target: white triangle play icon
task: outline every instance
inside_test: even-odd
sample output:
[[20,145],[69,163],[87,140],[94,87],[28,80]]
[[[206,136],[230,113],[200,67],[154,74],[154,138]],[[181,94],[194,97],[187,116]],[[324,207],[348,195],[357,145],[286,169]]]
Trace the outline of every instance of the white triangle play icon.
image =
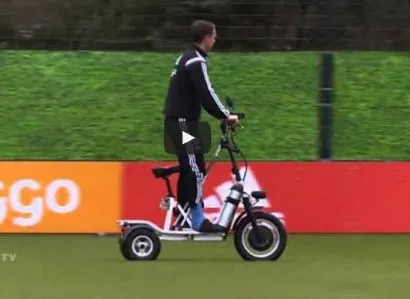
[[194,139],[196,138],[191,135],[183,131],[182,132],[182,144],[184,144]]

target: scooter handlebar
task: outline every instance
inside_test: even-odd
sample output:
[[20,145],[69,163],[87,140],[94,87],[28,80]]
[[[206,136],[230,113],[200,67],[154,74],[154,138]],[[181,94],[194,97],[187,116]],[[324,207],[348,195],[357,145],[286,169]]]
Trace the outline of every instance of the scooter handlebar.
[[[227,131],[228,123],[227,119],[225,119],[221,121],[220,128],[223,134],[225,134]],[[231,115],[237,115],[238,117],[238,119],[244,119],[245,117],[245,113],[232,112]]]
[[230,113],[233,115],[237,115],[239,119],[244,119],[245,117],[245,113]]
[[[228,123],[227,119],[223,119],[225,120],[222,120],[221,125],[221,130],[223,127],[223,132],[227,131],[226,130],[227,125],[228,127]],[[233,112],[229,114],[238,116],[239,121],[240,120],[245,118],[245,113],[236,113]]]

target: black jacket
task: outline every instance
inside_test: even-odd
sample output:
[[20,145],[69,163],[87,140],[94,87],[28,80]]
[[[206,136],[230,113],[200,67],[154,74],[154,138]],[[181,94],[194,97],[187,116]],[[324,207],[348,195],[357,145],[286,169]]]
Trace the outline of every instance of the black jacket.
[[214,90],[209,79],[207,69],[207,54],[201,49],[193,45],[192,47],[184,51],[177,59],[174,66],[169,84],[168,91],[165,103],[164,113],[167,117],[176,118],[184,118],[187,120],[196,121],[200,120],[201,110],[202,107],[209,113],[216,118],[223,119],[229,115],[229,111],[223,105]]

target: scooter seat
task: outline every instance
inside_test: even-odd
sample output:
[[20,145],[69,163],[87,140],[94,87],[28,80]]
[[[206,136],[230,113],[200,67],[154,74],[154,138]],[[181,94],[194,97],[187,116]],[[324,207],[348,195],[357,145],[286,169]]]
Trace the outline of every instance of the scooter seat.
[[152,169],[153,175],[157,178],[165,178],[175,173],[178,173],[180,170],[180,168],[177,164],[176,166],[164,167],[160,167],[154,168]]
[[266,198],[266,193],[263,191],[255,191],[251,192],[251,195],[253,198],[260,199]]

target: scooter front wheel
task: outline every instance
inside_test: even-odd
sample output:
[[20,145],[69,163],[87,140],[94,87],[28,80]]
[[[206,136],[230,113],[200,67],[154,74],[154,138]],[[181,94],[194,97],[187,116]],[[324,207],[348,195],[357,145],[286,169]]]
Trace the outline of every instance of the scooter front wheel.
[[120,244],[120,250],[124,258],[128,260],[135,261],[141,261],[156,260],[160,253],[161,249],[161,242],[157,234],[151,230],[146,228],[136,228],[131,231]]
[[260,261],[265,260],[275,261],[282,255],[286,248],[287,242],[287,233],[285,228],[281,221],[277,218],[274,215],[262,212],[256,212],[254,215],[261,238],[259,239],[252,225],[251,218],[247,216],[240,220],[235,231],[234,238],[234,242],[236,250],[241,257],[245,260],[252,261]]

